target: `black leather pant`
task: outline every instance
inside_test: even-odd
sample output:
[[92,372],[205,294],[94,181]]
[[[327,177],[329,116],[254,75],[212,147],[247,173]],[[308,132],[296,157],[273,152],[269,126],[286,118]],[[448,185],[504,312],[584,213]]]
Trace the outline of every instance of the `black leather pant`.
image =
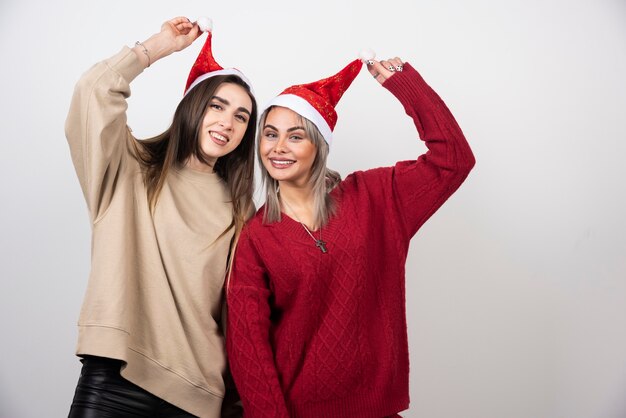
[[86,356],[80,360],[83,364],[68,418],[121,418],[130,417],[189,418],[194,416],[178,408],[155,396],[136,385],[123,378],[120,374],[121,361],[102,357]]

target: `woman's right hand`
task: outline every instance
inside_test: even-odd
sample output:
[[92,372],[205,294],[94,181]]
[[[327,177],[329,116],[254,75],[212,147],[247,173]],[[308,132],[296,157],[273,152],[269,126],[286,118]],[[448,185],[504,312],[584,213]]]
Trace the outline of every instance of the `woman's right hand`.
[[174,52],[181,51],[193,43],[202,33],[196,21],[192,23],[187,17],[177,17],[167,21],[162,24],[160,32],[152,36],[145,41],[136,45],[133,49],[141,61],[148,67],[160,59]]
[[161,27],[161,34],[168,37],[170,42],[172,42],[175,51],[180,51],[191,45],[192,42],[200,36],[202,32],[200,30],[197,22],[192,23],[187,17],[177,17],[163,23]]

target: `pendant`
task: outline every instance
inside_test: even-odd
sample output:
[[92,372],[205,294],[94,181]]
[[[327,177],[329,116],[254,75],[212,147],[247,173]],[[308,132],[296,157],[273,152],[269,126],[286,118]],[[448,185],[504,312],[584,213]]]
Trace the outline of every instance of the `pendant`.
[[322,253],[327,253],[326,243],[320,239],[318,240],[316,240],[316,244],[315,245],[320,249]]

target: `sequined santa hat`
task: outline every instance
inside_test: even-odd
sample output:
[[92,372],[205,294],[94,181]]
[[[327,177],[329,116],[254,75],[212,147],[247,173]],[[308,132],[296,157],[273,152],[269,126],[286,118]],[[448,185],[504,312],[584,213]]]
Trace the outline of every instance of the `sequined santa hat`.
[[186,95],[190,90],[208,78],[219,75],[235,75],[241,78],[248,86],[252,90],[251,84],[247,77],[239,70],[235,68],[224,68],[217,63],[212,54],[212,20],[206,17],[203,17],[196,20],[200,30],[208,33],[206,41],[190,71],[185,88],[184,94]]
[[291,86],[284,90],[265,105],[264,111],[274,105],[290,109],[314,123],[327,143],[331,145],[333,131],[337,121],[337,115],[335,108],[339,100],[358,74],[364,62],[374,59],[375,55],[372,50],[364,50],[359,54],[359,58],[353,61],[337,73],[327,78],[310,83]]

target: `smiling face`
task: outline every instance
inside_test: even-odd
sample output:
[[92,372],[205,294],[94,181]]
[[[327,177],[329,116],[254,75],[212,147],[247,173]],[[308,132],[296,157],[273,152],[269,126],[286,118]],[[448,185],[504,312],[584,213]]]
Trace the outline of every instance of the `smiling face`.
[[223,83],[216,90],[210,101],[202,121],[199,136],[200,147],[207,160],[213,165],[217,159],[233,151],[240,143],[246,131],[252,110],[252,101],[249,95],[241,86],[231,83]]
[[301,116],[289,109],[282,107],[273,107],[269,112],[262,127],[259,145],[259,152],[263,165],[271,177],[281,183],[285,182],[298,187],[308,185],[311,175],[312,168],[316,155],[316,147],[306,133]]

